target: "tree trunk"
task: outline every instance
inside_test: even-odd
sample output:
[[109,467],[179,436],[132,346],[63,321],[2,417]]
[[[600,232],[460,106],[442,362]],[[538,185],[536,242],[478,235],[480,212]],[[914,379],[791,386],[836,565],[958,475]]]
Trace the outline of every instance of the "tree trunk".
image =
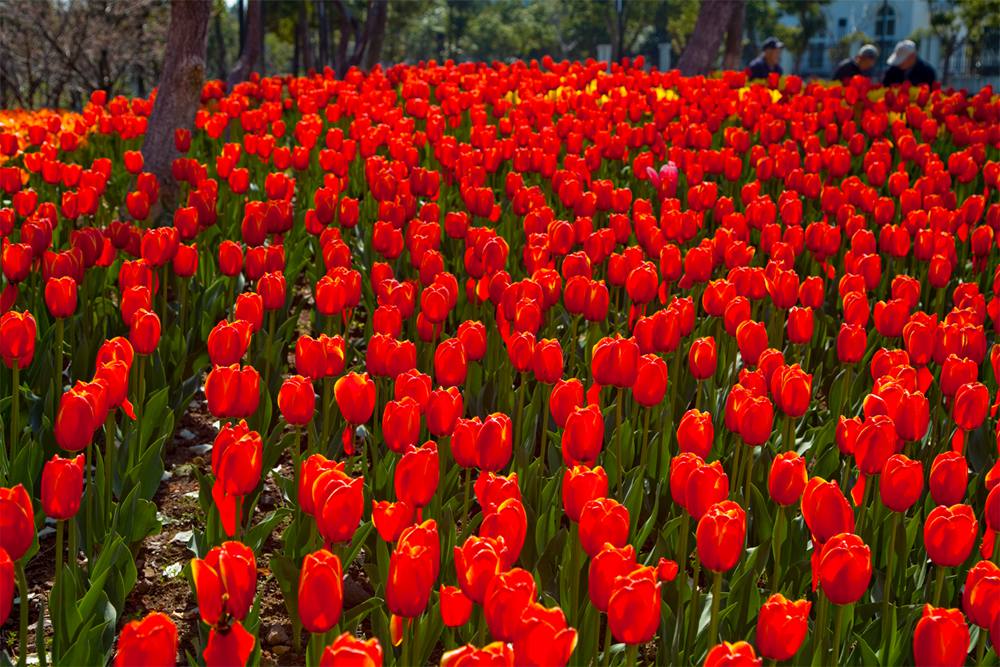
[[261,59],[263,35],[263,0],[249,0],[245,22],[246,26],[244,45],[239,58],[230,72],[227,81],[230,88],[234,85],[247,79],[250,73]]
[[713,69],[732,14],[742,2],[738,0],[702,0],[694,30],[676,65],[683,75],[689,76],[708,73]]
[[314,5],[316,9],[319,47],[319,54],[318,67],[322,68],[330,64],[329,34],[330,30],[328,7],[326,0],[315,0]]
[[222,28],[221,12],[216,12],[213,21],[213,39],[216,44],[216,48],[214,53],[216,78],[224,81],[227,75],[226,56],[226,48]]
[[245,48],[246,38],[246,17],[245,13],[244,0],[237,0],[238,37],[238,46],[237,51],[239,55],[242,55]]
[[726,70],[741,70],[745,13],[745,2],[740,0],[732,13],[727,27],[722,68]]
[[388,14],[388,0],[370,0],[369,11],[365,34],[366,45],[361,63],[362,68],[369,70],[375,66],[380,60],[385,36]]
[[307,4],[301,1],[298,5],[298,38],[300,53],[300,59],[302,66],[306,73],[314,67],[311,41],[310,36],[310,24],[308,19]]
[[156,175],[161,187],[161,206],[172,208],[176,205],[178,186],[172,175],[172,164],[178,153],[175,146],[175,129],[192,127],[199,102],[205,75],[208,22],[211,14],[211,0],[173,0],[162,72],[154,105],[149,119],[142,149],[146,170]]

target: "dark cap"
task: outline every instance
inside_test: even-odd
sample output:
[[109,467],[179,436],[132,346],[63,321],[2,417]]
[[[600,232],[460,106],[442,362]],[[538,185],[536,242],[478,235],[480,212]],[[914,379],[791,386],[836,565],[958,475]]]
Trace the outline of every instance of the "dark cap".
[[780,40],[775,37],[768,37],[763,43],[762,48],[763,50],[772,49],[780,49],[784,48],[784,44]]

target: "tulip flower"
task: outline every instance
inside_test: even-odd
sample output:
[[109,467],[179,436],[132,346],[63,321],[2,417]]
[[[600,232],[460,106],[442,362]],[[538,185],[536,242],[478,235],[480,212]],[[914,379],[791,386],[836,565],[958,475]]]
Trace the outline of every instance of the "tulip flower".
[[813,477],[808,482],[803,492],[801,503],[803,518],[815,541],[823,545],[836,534],[853,532],[855,525],[854,514],[836,481],[829,482],[819,477]]
[[580,463],[590,466],[594,465],[601,450],[603,442],[604,422],[599,406],[595,405],[589,405],[585,407],[575,407],[566,418],[565,427],[561,439],[563,458],[567,465],[573,465]]
[[126,624],[119,634],[117,650],[114,662],[114,667],[129,667],[133,665],[142,665],[152,667],[171,667],[175,665],[178,641],[175,624],[166,614],[159,612],[151,612],[139,620],[134,620]]
[[339,558],[325,549],[321,549],[306,556],[303,562],[299,580],[298,597],[298,611],[303,627],[311,633],[324,633],[336,626],[341,614],[343,602],[343,575]]
[[11,488],[0,488],[0,546],[13,561],[19,561],[31,546],[35,538],[35,526],[31,498],[23,485],[19,484]]
[[288,424],[296,426],[306,426],[311,420],[315,410],[316,396],[311,380],[299,375],[295,375],[286,379],[279,390],[277,400],[278,406],[282,416]]
[[450,338],[439,343],[435,349],[434,362],[435,376],[437,383],[445,387],[460,386],[464,384],[466,379],[468,360],[464,346],[461,340],[457,338]]
[[872,574],[871,551],[860,537],[852,533],[838,533],[824,543],[818,561],[815,565],[816,570],[815,574],[824,593],[831,602],[838,605],[844,605],[856,602],[867,590]]
[[679,422],[677,429],[677,442],[681,452],[691,452],[704,459],[709,458],[714,438],[714,429],[711,414],[695,409],[691,409],[684,413]]
[[971,622],[985,630],[989,630],[1000,610],[1000,568],[992,562],[987,560],[983,560],[970,568],[966,576],[962,600],[962,607]]
[[957,667],[966,663],[967,651],[969,640],[969,629],[964,617],[959,609],[944,609],[925,604],[921,618],[917,623],[913,635],[913,656],[915,664],[919,667]]
[[960,503],[965,497],[968,484],[968,464],[964,456],[956,452],[948,451],[937,455],[931,465],[929,477],[929,486],[932,498],[935,504],[949,506]]
[[77,282],[71,277],[65,276],[60,278],[51,278],[45,283],[44,295],[46,304],[50,313],[54,318],[64,318],[69,317],[76,311],[77,303]]
[[629,645],[642,644],[651,640],[655,635],[660,623],[661,585],[657,579],[656,570],[651,567],[638,567],[629,573],[621,576],[615,580],[607,608],[608,623],[615,638]]
[[207,667],[228,667],[232,665],[246,665],[256,644],[256,638],[244,629],[241,623],[237,621],[227,628],[223,629],[211,628],[209,638],[205,649],[202,654]]
[[587,555],[593,557],[607,543],[617,546],[623,546],[628,541],[629,527],[629,512],[625,506],[610,498],[594,499],[584,505],[580,515],[579,526],[579,537],[582,548]]
[[204,388],[209,410],[217,418],[242,418],[252,416],[258,407],[260,396],[260,376],[256,369],[251,366],[241,366],[234,364],[230,366],[217,366],[207,374]]
[[334,640],[334,642],[325,648],[319,662],[319,667],[336,667],[342,664],[356,665],[360,667],[382,667],[383,655],[382,648],[376,638],[365,640],[354,637],[350,632],[345,632]]
[[501,555],[504,548],[502,544],[491,538],[482,538],[475,536],[469,536],[461,547],[455,546],[454,551],[454,561],[459,585],[463,593],[474,602],[481,604],[485,601],[486,589],[493,577],[501,571]]
[[912,460],[901,454],[894,454],[888,458],[879,477],[879,487],[881,502],[894,513],[905,512],[921,497],[923,489],[923,470],[919,461]]
[[240,621],[245,618],[252,604],[256,587],[256,562],[252,549],[238,542],[229,541],[210,550],[204,559],[196,558],[191,561],[192,576],[197,594],[199,611],[202,619],[207,625],[226,627],[229,619]]
[[434,437],[447,437],[453,434],[456,423],[462,415],[464,407],[464,400],[461,391],[454,387],[440,388],[431,392],[426,405],[426,421],[428,430]]
[[698,380],[704,380],[712,376],[716,372],[717,360],[716,345],[715,340],[711,337],[697,339],[693,342],[689,351],[689,366],[691,374]]
[[442,655],[440,663],[442,667],[475,667],[479,665],[496,665],[500,667],[509,667],[515,664],[515,657],[512,645],[498,641],[481,648],[468,644],[447,652]]
[[973,548],[978,532],[978,523],[970,506],[962,504],[949,506],[938,506],[931,511],[924,523],[923,531],[925,548],[930,559],[941,568],[959,566],[966,560]]
[[390,558],[388,580],[386,584],[386,603],[391,613],[406,618],[413,618],[422,614],[428,603],[438,575],[440,566],[440,544],[436,522],[429,520],[421,524],[413,526],[404,530]]
[[564,511],[569,519],[574,522],[579,522],[583,507],[590,501],[606,497],[608,492],[608,479],[603,467],[589,468],[581,465],[567,468],[564,473],[562,483],[562,495]]
[[80,507],[81,498],[83,491],[84,455],[79,455],[72,459],[64,459],[56,455],[46,463],[42,471],[41,492],[42,507],[46,515],[57,520],[66,520],[76,515]]
[[768,489],[770,497],[781,506],[789,506],[799,501],[808,481],[805,459],[794,452],[782,452],[776,456],[771,465],[768,480]]
[[757,625],[756,644],[762,656],[770,660],[785,661],[793,659],[801,646],[808,632],[808,622],[811,603],[806,600],[790,601],[779,593],[771,596],[762,606],[758,614]]
[[746,518],[745,511],[733,501],[721,501],[711,506],[699,520],[696,534],[699,559],[706,568],[714,572],[723,572],[733,568],[742,553],[746,530]]
[[408,503],[417,508],[422,508],[428,504],[436,491],[439,479],[439,470],[437,445],[431,440],[418,448],[410,447],[397,463],[394,474],[394,486],[397,498]]
[[15,565],[7,552],[4,548],[0,547],[0,623],[6,623],[12,607],[15,587]]
[[420,435],[421,417],[419,403],[410,397],[405,397],[400,400],[396,400],[387,402],[383,412],[381,426],[386,444],[391,451],[398,454],[402,454],[415,445]]
[[734,643],[724,642],[712,647],[707,654],[703,667],[732,667],[736,665],[750,667],[760,667],[764,661],[756,656],[752,645],[744,641],[739,641]]
[[469,621],[473,608],[473,602],[458,587],[441,585],[439,592],[440,608],[444,625],[450,628],[463,626]]
[[492,636],[502,641],[513,641],[520,627],[522,614],[528,606],[538,598],[535,582],[531,572],[518,568],[497,574],[492,578],[486,588],[483,606],[486,622]]

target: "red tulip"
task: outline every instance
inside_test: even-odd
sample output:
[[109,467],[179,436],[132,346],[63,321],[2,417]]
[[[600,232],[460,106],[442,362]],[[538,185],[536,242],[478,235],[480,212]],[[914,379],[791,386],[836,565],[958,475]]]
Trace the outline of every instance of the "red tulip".
[[83,491],[84,457],[82,454],[70,460],[55,456],[47,462],[43,468],[41,486],[41,497],[43,510],[47,516],[59,520],[66,520],[76,515],[80,507],[81,498]]
[[256,638],[245,630],[240,622],[236,622],[227,628],[223,629],[212,628],[203,655],[207,667],[230,667],[234,665],[246,665],[256,645]]
[[420,407],[416,401],[408,396],[402,399],[387,402],[382,417],[382,430],[386,444],[391,451],[401,455],[410,447],[414,446],[419,438],[421,422]]
[[439,592],[440,606],[443,624],[447,627],[461,627],[467,623],[473,610],[473,602],[458,587],[441,585]]
[[708,378],[715,374],[717,363],[716,341],[711,337],[698,338],[693,342],[689,351],[689,363],[690,371],[697,380],[703,380]]
[[599,466],[592,468],[580,465],[566,468],[564,472],[562,484],[562,495],[564,511],[569,519],[574,522],[579,522],[583,508],[589,501],[606,497],[608,492],[608,478],[603,468]]
[[36,324],[32,315],[28,312],[7,311],[0,316],[0,356],[8,367],[12,369],[15,363],[21,369],[26,368],[32,361],[35,348],[36,330]]
[[733,643],[723,642],[711,648],[706,657],[702,667],[760,667],[763,661],[756,656],[752,645],[744,641],[740,641]]
[[476,441],[477,459],[477,465],[482,471],[498,472],[508,465],[512,456],[513,438],[513,426],[510,417],[502,413],[492,413],[484,420]]
[[383,655],[381,647],[377,639],[373,638],[365,640],[354,637],[350,632],[344,632],[330,645],[325,648],[319,663],[320,667],[338,667],[343,664],[353,667],[382,667]]
[[801,498],[801,509],[804,520],[815,540],[822,544],[837,534],[854,532],[854,514],[836,481],[827,481],[818,477],[813,477],[808,482]]
[[126,624],[119,635],[114,667],[131,667],[135,665],[141,665],[149,667],[172,667],[176,664],[177,644],[177,631],[174,623],[166,614],[159,612],[151,612],[139,620],[134,620]]
[[454,387],[440,388],[431,392],[428,399],[426,409],[426,421],[428,430],[434,437],[444,437],[451,436],[458,420],[462,415],[464,408],[464,400],[461,391]]
[[830,601],[839,605],[855,603],[867,590],[872,574],[871,551],[859,536],[852,533],[839,533],[825,542],[816,566],[819,584]]
[[213,327],[207,338],[207,346],[210,360],[214,366],[225,366],[238,364],[246,352],[251,341],[251,327],[247,322],[240,320],[231,323],[223,320]]
[[962,564],[968,557],[974,546],[978,531],[978,523],[970,506],[962,504],[949,506],[939,506],[931,511],[924,523],[924,544],[929,558],[937,565],[947,567],[955,567]]
[[656,570],[651,567],[638,567],[629,573],[619,577],[614,583],[607,611],[608,623],[614,638],[631,645],[646,643],[654,637],[660,624],[661,585],[657,579]]
[[343,603],[343,577],[340,558],[324,549],[306,555],[303,561],[299,580],[298,595],[298,613],[304,628],[312,633],[324,633],[336,626],[341,614]]
[[0,546],[14,562],[19,560],[31,546],[35,537],[35,526],[31,499],[23,485],[19,484],[11,488],[0,488]]
[[952,405],[952,416],[958,426],[964,430],[969,431],[976,429],[985,419],[989,403],[989,393],[985,385],[979,382],[970,382],[959,387],[955,393]]
[[968,464],[964,456],[956,452],[948,451],[937,455],[932,463],[929,478],[929,485],[932,498],[936,505],[954,505],[960,503],[965,497],[968,484]]
[[0,547],[0,624],[6,623],[12,607],[15,587],[15,568],[14,563],[4,548]]
[[351,372],[338,379],[334,387],[334,393],[337,404],[344,418],[348,423],[358,425],[368,422],[374,410],[376,397],[376,389],[375,384],[369,377],[367,373],[361,374]]
[[426,506],[431,500],[438,486],[439,474],[438,452],[436,442],[428,441],[418,448],[410,447],[397,463],[394,474],[394,487],[397,498],[419,508]]
[[647,354],[640,357],[636,379],[632,387],[632,393],[636,401],[644,407],[652,407],[658,405],[663,399],[667,389],[668,375],[667,364],[662,358],[653,354]]
[[888,458],[879,477],[879,490],[882,503],[891,510],[895,512],[905,512],[922,496],[923,486],[923,468],[919,461],[912,460],[901,454],[894,454]]
[[771,376],[770,387],[776,406],[789,417],[795,418],[800,417],[808,410],[812,392],[812,375],[806,373],[796,364],[791,366],[780,366]]
[[915,664],[919,667],[957,667],[966,664],[969,641],[969,628],[960,610],[939,608],[926,604],[923,609],[923,613],[914,630],[913,637],[913,655]]
[[454,547],[454,561],[459,585],[465,595],[476,603],[482,604],[485,599],[486,589],[490,582],[501,570],[501,555],[504,548],[502,544],[491,538],[483,538],[475,536],[469,536],[461,547]]
[[70,317],[75,312],[77,305],[77,282],[71,277],[65,276],[60,278],[49,278],[46,282],[44,292],[45,301],[49,311],[53,317],[60,318]]
[[579,525],[579,536],[581,545],[585,553],[592,557],[600,551],[606,542],[618,547],[625,545],[628,539],[629,531],[629,512],[625,506],[610,498],[594,499],[583,506],[580,516]]
[[256,587],[256,562],[252,549],[238,542],[229,541],[210,550],[204,559],[196,558],[191,561],[192,576],[197,594],[199,611],[203,622],[213,626],[220,625],[225,628],[227,619],[241,620],[245,618],[252,604]]
[[487,624],[493,637],[502,641],[514,641],[520,626],[522,613],[537,597],[536,585],[531,572],[518,568],[499,573],[491,579],[486,588],[483,608]]
[[406,529],[401,536],[390,558],[388,579],[386,585],[386,603],[391,613],[407,618],[413,618],[421,614],[426,608],[439,573],[440,563],[440,542],[436,522],[429,520]]
[[205,392],[209,411],[218,418],[242,418],[252,416],[257,409],[260,397],[260,377],[256,369],[249,365],[241,367],[236,364],[229,366],[217,366],[206,375]]
[[970,621],[986,630],[990,629],[1000,611],[1000,567],[987,560],[982,560],[971,568],[968,572],[965,581],[962,606]]
[[532,667],[563,667],[568,663],[577,642],[577,631],[568,626],[564,613],[559,607],[547,608],[536,602],[528,605],[521,615],[520,624],[513,642],[516,664]]
[[515,657],[513,649],[510,644],[498,641],[481,648],[468,644],[447,652],[442,655],[440,663],[441,667],[478,667],[482,665],[488,665],[492,667],[513,667],[515,663]]
[[677,442],[681,452],[691,452],[706,460],[711,452],[714,437],[714,428],[712,422],[712,417],[710,413],[692,409],[685,412],[679,422],[677,429]]
[[782,452],[776,456],[771,465],[768,481],[768,489],[770,497],[781,506],[789,506],[799,501],[807,484],[808,478],[805,459],[795,452]]
[[458,386],[464,384],[467,373],[467,358],[465,348],[461,340],[457,338],[450,338],[440,342],[435,350],[434,359],[435,376],[437,383],[445,387]]
[[736,502],[725,500],[712,505],[699,520],[696,533],[699,558],[707,569],[716,572],[728,571],[734,567],[743,551],[746,531],[746,513]]
[[762,656],[771,660],[780,661],[791,660],[799,650],[808,632],[808,622],[811,603],[806,600],[789,601],[779,593],[771,596],[761,607],[757,621],[756,644]]

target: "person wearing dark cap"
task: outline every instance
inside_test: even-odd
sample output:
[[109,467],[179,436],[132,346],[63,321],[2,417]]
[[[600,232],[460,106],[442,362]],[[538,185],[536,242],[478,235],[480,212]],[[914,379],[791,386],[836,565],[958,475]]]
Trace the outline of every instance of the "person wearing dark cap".
[[781,51],[785,45],[775,37],[770,37],[763,42],[761,54],[749,63],[748,72],[751,79],[763,79],[768,77],[772,73],[783,74],[780,64]]
[[878,57],[878,50],[874,45],[866,44],[860,48],[855,56],[844,60],[839,63],[833,75],[833,79],[846,83],[855,76],[869,77]]
[[883,77],[883,84],[887,86],[907,82],[913,85],[932,85],[936,79],[936,72],[931,66],[918,57],[916,45],[912,40],[903,40],[897,43],[887,62],[889,66]]

